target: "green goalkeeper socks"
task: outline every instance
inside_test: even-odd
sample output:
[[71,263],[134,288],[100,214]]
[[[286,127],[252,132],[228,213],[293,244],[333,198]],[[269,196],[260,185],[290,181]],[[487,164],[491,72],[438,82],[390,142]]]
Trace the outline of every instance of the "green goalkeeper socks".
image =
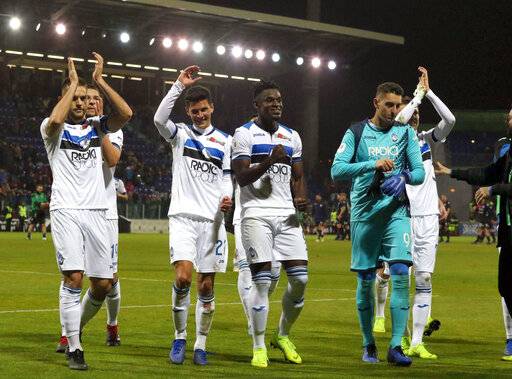
[[390,343],[390,347],[395,347],[400,345],[401,339],[404,334],[407,324],[409,312],[409,282],[408,275],[392,275],[391,277],[392,287],[390,304],[392,323],[392,337]]
[[374,308],[374,301],[375,273],[368,275],[360,273],[357,278],[356,302],[358,315],[362,334],[363,336],[363,347],[374,343],[373,330]]

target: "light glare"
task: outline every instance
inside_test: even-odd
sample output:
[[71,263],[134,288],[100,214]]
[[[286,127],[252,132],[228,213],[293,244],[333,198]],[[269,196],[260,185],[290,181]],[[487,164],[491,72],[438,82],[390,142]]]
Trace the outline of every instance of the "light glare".
[[336,62],[332,60],[331,59],[328,63],[328,67],[330,70],[334,70],[336,67]]
[[58,23],[56,26],[55,30],[58,35],[62,35],[65,34],[66,30],[66,26],[62,23]]
[[204,47],[202,42],[198,41],[195,41],[192,46],[192,50],[196,53],[198,53],[202,52]]
[[226,51],[226,48],[222,45],[218,45],[216,49],[217,54],[220,55],[224,55]]
[[264,50],[263,52],[263,50],[261,50],[261,49],[256,52],[256,58],[261,61],[262,60],[264,59],[266,55]]
[[300,66],[304,63],[304,61],[303,57],[298,57],[296,60],[296,64]]
[[162,46],[163,44],[164,48],[170,48],[172,45],[172,39],[168,37],[165,37],[162,41]]
[[253,51],[250,49],[246,49],[244,55],[246,59],[251,59],[253,56]]
[[320,67],[321,63],[321,62],[320,58],[316,57],[314,57],[311,62],[312,66],[315,68],[316,68]]
[[12,17],[9,21],[9,25],[12,30],[19,30],[21,26],[21,20],[17,17]]
[[130,40],[130,35],[126,32],[122,32],[120,35],[120,41],[123,43],[128,43]]
[[277,53],[273,53],[271,57],[273,62],[279,62],[280,60],[280,55]]
[[236,45],[232,48],[231,52],[234,57],[237,58],[241,57],[243,50],[240,46]]
[[186,50],[188,48],[189,44],[187,40],[185,39],[180,39],[178,42],[178,48],[181,50]]

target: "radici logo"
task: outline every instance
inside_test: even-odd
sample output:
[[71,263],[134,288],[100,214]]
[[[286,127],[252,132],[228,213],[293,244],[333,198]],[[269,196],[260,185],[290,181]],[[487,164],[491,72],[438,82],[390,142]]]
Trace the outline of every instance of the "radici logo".
[[281,164],[272,164],[266,172],[272,182],[277,183],[289,183],[291,178],[291,167],[287,165]]
[[393,156],[394,157],[398,156],[399,152],[398,147],[395,145],[391,146],[369,146],[368,149],[368,155],[371,157],[379,157],[377,158],[388,157]]
[[192,159],[190,162],[191,173],[192,177],[200,180],[207,183],[212,183],[218,180],[218,168],[213,164],[209,162]]
[[92,168],[96,167],[97,163],[97,156],[96,149],[90,149],[84,152],[72,151],[71,154],[71,160],[76,169],[87,168]]

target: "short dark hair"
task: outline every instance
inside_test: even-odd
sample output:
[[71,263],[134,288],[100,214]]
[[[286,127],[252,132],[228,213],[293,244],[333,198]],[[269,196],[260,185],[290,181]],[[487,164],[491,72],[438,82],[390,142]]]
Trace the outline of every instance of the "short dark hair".
[[93,83],[88,83],[87,85],[87,89],[92,89],[97,91],[102,99],[103,99],[103,95],[101,91],[97,85]]
[[[68,76],[62,83],[61,87],[61,91],[70,86],[71,82]],[[85,80],[82,77],[78,77],[78,86],[87,86],[87,84]]]
[[412,101],[412,97],[408,95],[404,95],[403,97],[402,95],[402,104],[406,104],[405,105],[411,102]]
[[376,90],[376,96],[378,96],[382,94],[393,93],[397,95],[402,96],[404,95],[404,91],[402,87],[398,84],[394,82],[386,82],[379,84]]
[[267,81],[263,80],[263,81],[257,83],[254,88],[253,98],[254,100],[264,91],[268,89],[275,89],[279,91],[281,91],[279,87],[275,82],[271,81]]
[[211,93],[208,88],[198,85],[190,88],[186,91],[185,96],[185,102],[186,106],[188,106],[194,103],[196,103],[203,100],[207,100],[211,105],[212,103],[212,98]]

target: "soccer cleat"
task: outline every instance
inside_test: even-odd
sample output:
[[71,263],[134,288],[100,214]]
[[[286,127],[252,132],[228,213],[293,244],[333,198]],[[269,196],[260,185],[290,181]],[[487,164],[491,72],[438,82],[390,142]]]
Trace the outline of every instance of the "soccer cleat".
[[409,349],[411,344],[411,340],[409,336],[403,336],[401,339],[401,347],[403,351],[407,352]]
[[422,359],[436,359],[438,358],[436,354],[431,353],[425,348],[424,343],[421,343],[416,346],[411,346],[406,352],[407,356],[412,357],[418,357]]
[[108,323],[106,328],[107,330],[106,345],[109,346],[117,346],[121,345],[120,338],[118,331],[118,325],[108,325]]
[[172,363],[177,364],[181,364],[184,362],[185,358],[186,344],[186,340],[184,339],[175,339],[172,344],[170,353],[169,354],[169,358]]
[[194,349],[193,363],[197,365],[206,365],[208,364],[207,355],[206,351],[201,349],[196,349],[195,351]]
[[284,336],[279,336],[277,332],[272,339],[270,343],[272,347],[280,349],[283,353],[286,361],[297,364],[301,364],[302,360],[298,353],[297,353],[295,345],[291,342],[289,338]]
[[501,360],[506,361],[511,361],[512,363],[512,339],[507,339],[505,348],[504,353],[504,354],[501,359]]
[[61,336],[58,344],[56,350],[57,353],[65,353],[68,346],[68,341],[66,337],[67,336]]
[[258,349],[253,349],[253,357],[251,361],[251,365],[255,367],[264,368],[268,367],[268,361],[267,350],[264,348],[256,348]]
[[385,333],[385,317],[376,317],[375,320],[373,330],[373,332],[378,333]]
[[387,361],[391,364],[398,366],[409,366],[412,364],[412,360],[404,354],[402,349],[401,346],[397,346],[393,348],[390,347],[388,350]]
[[46,237],[42,237],[42,240],[45,241],[48,239]]
[[84,354],[82,350],[76,349],[76,350],[72,352],[67,355],[68,359],[68,366],[70,369],[77,370],[87,370],[88,366],[85,362],[84,358]]
[[426,336],[431,336],[432,333],[440,329],[441,323],[440,321],[436,319],[431,319],[433,318],[429,317],[428,322],[425,328],[423,335]]
[[372,363],[378,363],[379,361],[378,356],[377,349],[375,344],[369,344],[363,348],[363,353],[362,360],[363,362]]

